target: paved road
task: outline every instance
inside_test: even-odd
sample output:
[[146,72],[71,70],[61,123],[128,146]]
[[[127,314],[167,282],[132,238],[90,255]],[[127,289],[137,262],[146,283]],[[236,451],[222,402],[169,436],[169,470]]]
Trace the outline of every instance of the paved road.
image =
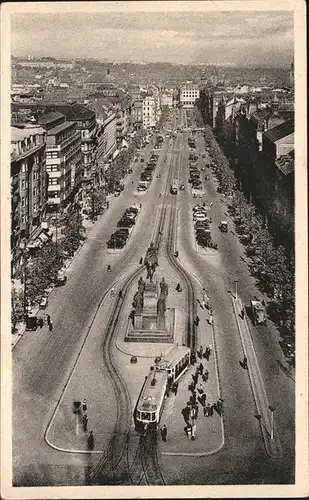
[[[141,166],[128,179],[126,189],[119,198],[113,199],[109,210],[94,226],[85,244],[75,259],[70,269],[67,285],[52,292],[47,312],[52,316],[55,328],[52,335],[45,330],[26,334],[13,352],[14,389],[13,394],[13,433],[14,474],[17,482],[33,483],[36,478],[46,484],[62,484],[82,478],[84,459],[55,452],[44,443],[44,432],[67,377],[101,297],[111,285],[130,265],[144,255],[152,235],[158,194],[162,189],[164,175],[159,179],[154,179],[146,195],[134,194]],[[192,196],[187,188],[185,192],[179,192],[179,244],[180,258],[187,268],[200,277],[206,285],[214,311],[216,338],[221,386],[225,403],[225,448],[217,455],[204,459],[188,459],[180,461],[170,458],[165,459],[167,481],[176,484],[200,484],[271,483],[290,482],[292,478],[294,383],[278,367],[277,359],[282,360],[282,353],[277,345],[275,329],[252,329],[254,342],[269,399],[276,408],[276,421],[279,428],[284,454],[283,460],[270,460],[265,451],[258,421],[254,418],[255,406],[248,375],[241,368],[239,362],[243,357],[242,346],[233,312],[231,299],[228,290],[233,290],[234,279],[238,279],[241,298],[246,302],[256,293],[254,282],[248,273],[246,265],[241,258],[243,250],[236,237],[230,232],[226,235],[213,230],[213,236],[219,247],[219,252],[210,252],[205,256],[197,254],[194,244],[191,216]],[[106,243],[122,212],[132,201],[141,201],[143,205],[142,212],[131,239],[124,252],[111,255],[106,252]],[[211,180],[207,182],[207,200],[212,201],[213,229],[225,215],[226,207],[215,189],[215,181],[212,176]],[[187,187],[187,134],[183,134],[179,151],[183,158],[178,176]],[[112,273],[105,272],[109,262],[112,266]],[[198,149],[203,148],[203,140],[198,139]],[[160,168],[163,175],[166,164],[161,163]]]
[[[179,173],[180,183],[184,182],[187,188],[185,192],[178,195],[179,203],[179,219],[182,223],[179,227],[179,242],[180,259],[188,269],[200,277],[206,286],[214,312],[216,340],[218,352],[221,387],[225,405],[225,448],[216,456],[200,460],[198,468],[194,461],[183,461],[181,465],[177,464],[177,474],[170,463],[166,461],[166,470],[172,470],[172,476],[179,485],[187,476],[195,484],[210,483],[224,484],[235,483],[270,483],[293,482],[294,418],[294,381],[278,368],[278,360],[284,364],[284,359],[273,327],[251,328],[254,344],[269,400],[276,409],[275,417],[283,449],[283,458],[279,460],[270,460],[265,450],[258,421],[255,417],[256,409],[248,373],[242,369],[239,362],[243,359],[243,350],[229,292],[235,289],[234,280],[239,279],[239,294],[246,304],[258,291],[243,259],[243,248],[233,233],[223,234],[218,231],[217,227],[220,220],[227,219],[225,201],[216,191],[216,182],[209,169],[204,173],[211,176],[211,180],[205,182],[207,192],[202,200],[192,198],[189,188],[187,161],[182,161],[183,168]],[[219,247],[219,252],[210,251],[205,255],[198,254],[194,242],[191,207],[196,203],[205,200],[213,203],[211,214],[214,221],[212,225],[212,234]],[[204,152],[204,141],[201,135],[197,142],[199,153]],[[188,134],[183,134],[183,147],[187,141]],[[207,470],[207,476],[201,471]],[[186,157],[190,154],[187,148]]]
[[[138,195],[136,190],[139,174],[142,168],[141,164],[128,179],[126,188],[120,197],[113,199],[108,210],[92,229],[87,240],[69,268],[67,285],[56,289],[51,294],[46,312],[51,315],[55,328],[51,334],[44,328],[36,332],[26,333],[13,351],[13,462],[14,478],[17,483],[32,482],[38,477],[42,481],[59,483],[68,480],[74,470],[77,475],[83,475],[83,459],[70,456],[52,451],[44,442],[44,432],[95,312],[100,299],[113,282],[134,262],[138,262],[145,253],[151,239],[155,220],[155,204],[163,179],[154,178],[147,194]],[[117,222],[125,208],[136,201],[142,203],[141,214],[125,251],[117,254],[108,254],[106,243],[111,233],[115,230]],[[112,273],[107,272],[108,262],[112,267]],[[165,168],[162,162],[161,169]],[[148,154],[151,148],[149,144]]]

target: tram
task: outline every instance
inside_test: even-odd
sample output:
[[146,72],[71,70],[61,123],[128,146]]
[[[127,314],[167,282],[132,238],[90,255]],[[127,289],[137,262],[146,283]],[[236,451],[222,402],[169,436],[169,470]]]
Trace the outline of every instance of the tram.
[[174,382],[176,382],[187,369],[190,362],[190,348],[183,346],[173,346],[165,355],[155,359],[155,367],[152,367],[149,373],[146,377],[142,388],[133,414],[136,430],[139,434],[143,434],[147,430],[157,430],[159,425],[160,419],[163,409],[166,392],[172,388]]

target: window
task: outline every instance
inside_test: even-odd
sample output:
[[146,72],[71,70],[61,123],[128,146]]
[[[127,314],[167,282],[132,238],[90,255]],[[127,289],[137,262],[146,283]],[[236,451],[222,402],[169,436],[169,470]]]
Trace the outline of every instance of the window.
[[22,197],[21,200],[21,206],[24,207],[26,206],[25,199],[26,201],[25,197]]
[[34,203],[33,206],[33,211],[36,212],[38,208],[37,203]]
[[58,178],[49,178],[48,183],[50,185],[55,185],[59,184]]
[[21,182],[21,189],[24,190],[25,190],[25,186],[26,184],[24,178]]
[[46,172],[54,172],[59,171],[59,167],[56,165],[47,165],[46,168]]
[[24,215],[22,215],[21,220],[22,224],[25,224],[26,222],[26,216]]
[[37,188],[35,187],[34,186],[33,192],[33,196],[37,196],[38,192]]

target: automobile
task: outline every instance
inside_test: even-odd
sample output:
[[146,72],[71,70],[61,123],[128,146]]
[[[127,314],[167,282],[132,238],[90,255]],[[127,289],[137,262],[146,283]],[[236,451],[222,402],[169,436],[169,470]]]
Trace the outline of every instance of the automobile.
[[123,218],[119,220],[117,224],[118,227],[132,227],[135,223],[135,221],[128,218]]
[[118,239],[112,239],[114,240],[109,240],[107,243],[107,247],[111,249],[122,249],[125,245],[126,242],[122,240]]
[[127,212],[131,212],[136,214],[137,215],[139,211],[137,207],[133,206],[131,206],[125,211]]
[[201,221],[205,221],[203,222],[207,221],[207,216],[202,214],[200,215],[194,216],[193,220],[194,222]]
[[159,174],[160,173],[156,174],[156,178],[160,178],[162,176]]
[[33,331],[37,329],[37,316],[26,316],[25,320],[26,326],[26,330],[31,330]]
[[219,230],[222,232],[228,232],[228,225],[227,221],[223,220],[221,220],[219,226]]
[[136,158],[135,157],[134,162],[138,162],[139,160],[140,159]]
[[197,205],[193,206],[192,210],[195,211],[201,209],[206,209],[206,207],[201,206],[203,205],[195,204]]
[[47,297],[42,297],[39,304],[39,309],[45,309],[47,306],[48,301]]
[[201,169],[202,172],[203,170],[203,173],[206,169],[206,167],[204,165]]
[[63,271],[59,271],[56,278],[55,284],[56,286],[60,286],[64,285],[67,281],[67,277],[65,273]]
[[121,193],[118,189],[116,192],[115,190],[114,196],[116,197],[120,196],[120,192]]
[[185,189],[185,185],[183,184],[181,184],[179,189],[182,191],[186,190]]
[[[128,234],[124,233],[118,232],[118,229],[116,232],[111,235],[110,240],[112,241],[116,240],[120,240],[126,242],[126,241],[128,238]],[[126,229],[128,228],[124,228],[122,229]]]

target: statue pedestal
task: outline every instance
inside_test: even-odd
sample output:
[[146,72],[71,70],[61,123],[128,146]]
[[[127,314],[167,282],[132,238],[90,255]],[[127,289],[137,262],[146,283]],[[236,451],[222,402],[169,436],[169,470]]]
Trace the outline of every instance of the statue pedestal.
[[144,303],[143,312],[150,313],[155,312],[156,314],[157,300],[157,287],[156,283],[147,283],[145,284],[144,295]]
[[136,315],[135,313],[134,320],[134,328],[135,330],[139,330],[143,328],[143,316],[141,315]]
[[165,315],[158,315],[157,318],[156,323],[158,331],[159,330],[165,330],[166,328],[166,322]]

